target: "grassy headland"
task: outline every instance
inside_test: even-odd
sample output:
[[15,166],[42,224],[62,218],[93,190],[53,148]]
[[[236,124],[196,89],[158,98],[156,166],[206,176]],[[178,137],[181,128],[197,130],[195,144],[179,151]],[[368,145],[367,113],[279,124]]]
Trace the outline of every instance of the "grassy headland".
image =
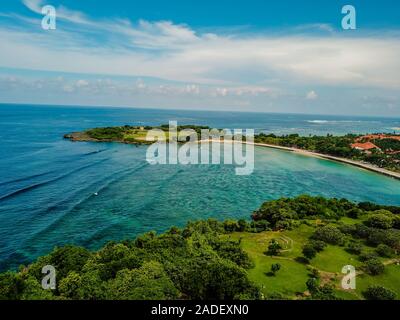
[[[153,126],[134,126],[126,125],[124,126],[96,128],[90,129],[80,132],[74,132],[64,135],[64,138],[73,141],[109,142],[115,142],[131,144],[149,144],[154,143],[151,141],[146,141],[146,136],[150,130],[157,129],[164,131],[168,142],[169,125]],[[184,131],[190,129],[195,131],[200,136],[201,129],[210,129],[209,127],[192,125],[184,125],[176,127],[178,132]]]
[[[0,299],[386,299],[400,298],[400,207],[375,205],[371,203],[355,203],[342,199],[329,199],[304,195],[293,199],[284,198],[266,202],[252,214],[252,221],[230,220],[222,222],[215,220],[189,222],[185,228],[174,227],[159,236],[151,232],[130,240],[109,243],[95,253],[80,247],[70,246],[59,248],[28,266],[22,266],[18,272],[8,272],[0,274]],[[53,290],[43,290],[40,285],[43,275],[41,271],[44,265],[53,265],[57,271],[57,288]],[[344,290],[341,285],[342,269],[344,265],[353,265],[357,270],[356,290]]]

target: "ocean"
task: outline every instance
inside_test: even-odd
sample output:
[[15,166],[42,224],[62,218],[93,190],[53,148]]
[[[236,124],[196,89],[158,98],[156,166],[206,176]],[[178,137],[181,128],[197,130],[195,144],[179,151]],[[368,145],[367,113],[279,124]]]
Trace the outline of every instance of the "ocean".
[[0,138],[2,155],[0,159],[0,270],[15,268],[51,251],[55,246],[74,244],[97,250],[107,241],[126,239],[151,230],[161,232],[173,225],[183,226],[187,221],[213,217],[218,219],[246,218],[266,200],[305,194],[347,198],[356,201],[371,201],[384,204],[400,205],[400,181],[348,165],[265,148],[256,148],[254,173],[249,176],[236,176],[232,165],[150,165],[145,161],[146,147],[113,143],[72,142],[63,138],[63,134],[94,127],[120,125],[159,125],[175,119],[180,124],[206,125],[218,128],[240,128],[279,134],[298,133],[302,135],[386,132],[400,131],[400,119],[310,115],[251,113],[111,108],[11,105],[2,104],[0,108]]

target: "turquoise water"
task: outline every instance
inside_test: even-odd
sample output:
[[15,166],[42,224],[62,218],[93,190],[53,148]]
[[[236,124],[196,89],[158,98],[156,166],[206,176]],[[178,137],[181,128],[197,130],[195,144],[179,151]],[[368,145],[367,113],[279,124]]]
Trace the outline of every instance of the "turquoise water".
[[[283,132],[288,123],[285,115],[271,115],[272,120],[252,114],[242,114],[244,125],[240,126],[238,115],[234,114],[146,110],[103,109],[15,106],[0,106],[0,118],[2,155],[0,162],[0,269],[14,268],[52,250],[55,245],[73,243],[94,249],[99,247],[107,241],[128,238],[150,230],[163,231],[173,225],[182,226],[189,220],[213,217],[220,219],[248,217],[264,201],[285,196],[294,196],[305,193],[330,197],[344,197],[357,201],[370,201],[386,204],[400,204],[400,181],[347,165],[266,148],[256,147],[254,174],[247,176],[236,176],[232,165],[162,165],[150,166],[145,160],[146,147],[109,143],[75,143],[61,139],[64,133],[94,126],[132,124],[157,124],[175,120],[181,123],[201,124],[209,121],[212,126],[221,127],[251,128],[251,122],[258,128],[271,126]],[[292,126],[302,127],[305,135],[317,129],[306,118],[315,119],[319,116],[298,116],[297,122],[290,120]],[[356,120],[352,121],[366,121],[364,131],[377,121],[387,121],[383,119]],[[392,127],[399,126],[397,120],[388,120],[383,126]],[[331,121],[345,121],[341,117]]]

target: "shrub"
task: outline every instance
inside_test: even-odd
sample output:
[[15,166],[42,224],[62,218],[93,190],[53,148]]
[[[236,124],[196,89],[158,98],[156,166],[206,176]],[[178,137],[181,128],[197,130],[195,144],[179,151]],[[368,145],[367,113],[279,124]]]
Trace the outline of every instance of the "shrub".
[[312,245],[313,244],[307,243],[303,248],[302,252],[305,258],[309,259],[310,260],[314,258],[316,256],[317,252]]
[[273,275],[275,275],[277,271],[278,272],[281,268],[281,265],[278,263],[274,264],[272,264],[271,267],[271,271]]
[[278,242],[276,239],[272,239],[269,244],[268,249],[266,253],[267,255],[274,256],[279,255],[280,251],[282,248],[282,247]]
[[119,140],[123,138],[123,132],[126,130],[122,127],[107,127],[103,128],[97,128],[91,129],[85,132],[92,138],[101,140],[106,139],[110,139],[114,140],[115,139]]
[[371,275],[378,275],[383,273],[385,268],[384,264],[379,260],[375,258],[374,258],[366,261],[363,267],[366,272]]
[[223,225],[226,232],[231,233],[237,231],[239,228],[238,222],[235,220],[227,220],[225,221],[224,221]]
[[353,208],[352,208],[346,212],[346,215],[351,218],[354,219],[360,218],[358,217],[364,212],[360,209],[355,207]]
[[390,230],[374,229],[370,229],[370,233],[367,239],[367,243],[370,245],[374,246],[378,246],[380,244],[385,244],[395,249],[400,248],[400,232],[397,230],[392,229]]
[[368,261],[368,260],[377,258],[378,255],[374,252],[363,252],[365,253],[361,253],[358,258],[362,262]]
[[353,237],[364,239],[368,238],[369,235],[372,229],[363,224],[356,224],[352,233]]
[[319,282],[317,278],[311,278],[309,279],[308,279],[306,283],[307,289],[308,289],[310,293],[316,292],[317,291],[319,286]]
[[336,245],[344,243],[343,242],[344,238],[344,234],[337,228],[333,226],[328,225],[319,228],[316,230],[311,239],[323,241],[327,243]]
[[355,235],[356,231],[356,225],[342,224],[338,226],[338,229],[343,233],[349,235]]
[[318,269],[314,268],[312,268],[311,273],[312,277],[318,279],[320,278],[320,273]]
[[393,300],[396,298],[396,294],[392,291],[381,286],[369,286],[366,291],[362,293],[364,297],[368,300]]
[[393,220],[393,228],[398,229],[400,229],[400,215],[396,215]]
[[[391,216],[392,214],[388,211],[386,212],[389,214],[381,213],[373,214],[369,217],[365,223],[367,225],[370,227],[380,229],[390,229],[393,225],[393,219]],[[386,211],[384,210],[380,210],[379,212]]]
[[313,240],[309,241],[309,244],[318,252],[319,252],[323,251],[326,246],[326,243],[322,241],[318,240]]
[[376,250],[375,250],[378,255],[382,257],[386,257],[389,258],[393,256],[394,254],[394,250],[388,246],[384,244],[381,244],[377,246]]
[[243,219],[239,219],[241,220],[238,220],[238,230],[236,231],[242,232],[247,231],[249,226],[248,225],[247,221]]
[[346,249],[347,252],[358,255],[361,253],[363,248],[361,244],[357,242],[351,242]]
[[22,279],[20,279],[16,273],[11,272],[8,272],[0,274],[0,300],[14,300],[18,299],[20,294],[23,290],[23,284]]

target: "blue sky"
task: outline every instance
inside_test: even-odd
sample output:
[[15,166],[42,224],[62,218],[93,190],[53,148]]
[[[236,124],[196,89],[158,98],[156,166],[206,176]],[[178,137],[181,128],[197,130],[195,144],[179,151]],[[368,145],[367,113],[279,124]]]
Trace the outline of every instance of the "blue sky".
[[[2,0],[0,11],[0,37],[2,44],[0,55],[0,102],[148,107],[223,110],[400,116],[400,2],[395,0],[361,0],[339,1],[333,0],[239,1],[215,0],[195,1],[183,0],[167,1],[23,0]],[[48,3],[57,9],[57,30],[43,30],[41,26],[41,7]],[[341,7],[346,4],[354,5],[357,13],[357,30],[342,30],[341,25]]]

